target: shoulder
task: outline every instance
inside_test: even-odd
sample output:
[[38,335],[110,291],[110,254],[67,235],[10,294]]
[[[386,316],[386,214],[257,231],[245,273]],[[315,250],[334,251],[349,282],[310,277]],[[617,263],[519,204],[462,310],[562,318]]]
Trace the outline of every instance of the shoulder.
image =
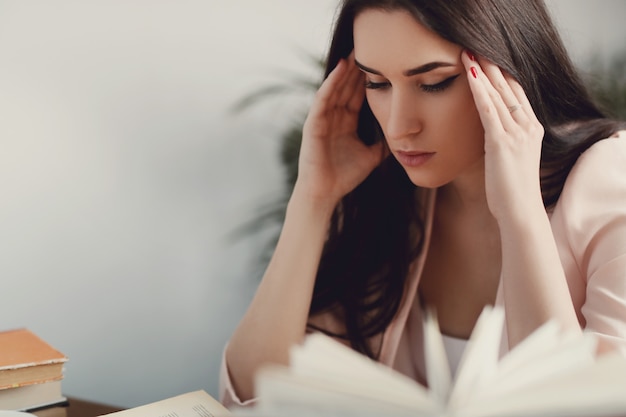
[[[563,191],[559,203],[569,203],[573,200],[580,204],[582,198],[586,200],[595,196],[604,197],[603,201],[595,201],[599,204],[606,202],[606,198],[623,196],[626,191],[626,131],[621,131],[615,136],[599,141],[583,152],[570,172],[563,187]],[[611,195],[606,195],[609,190]]]
[[617,136],[601,140],[593,145],[580,156],[567,178],[561,195],[554,209],[552,216],[553,230],[568,241],[568,245],[580,262],[582,269],[589,273],[589,268],[601,252],[608,259],[621,256],[626,248],[626,131],[622,131]]
[[599,165],[604,165],[604,169],[598,170],[597,176],[609,175],[617,170],[621,171],[626,168],[626,135],[626,131],[620,131],[613,136],[599,141],[593,145],[580,156],[577,162],[574,166],[568,178],[576,175],[578,171],[584,171],[594,168],[599,168]]

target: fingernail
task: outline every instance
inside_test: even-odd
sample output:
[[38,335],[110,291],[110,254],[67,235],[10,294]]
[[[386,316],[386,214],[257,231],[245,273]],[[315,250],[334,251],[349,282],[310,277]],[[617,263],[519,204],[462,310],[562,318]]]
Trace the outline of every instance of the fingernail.
[[477,71],[475,67],[471,67],[470,69],[472,76],[476,79],[478,76]]
[[468,49],[466,52],[470,60],[475,61],[476,61],[475,55],[470,51]]

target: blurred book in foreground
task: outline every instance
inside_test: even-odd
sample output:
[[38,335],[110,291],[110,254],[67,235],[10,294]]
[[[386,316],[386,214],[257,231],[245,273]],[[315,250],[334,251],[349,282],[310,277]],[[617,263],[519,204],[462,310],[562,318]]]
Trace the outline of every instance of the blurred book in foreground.
[[64,376],[63,369],[64,363],[68,360],[66,356],[51,346],[28,329],[24,328],[0,332],[0,409],[25,411],[64,403],[68,400],[62,395],[61,382]]
[[308,335],[303,344],[292,347],[289,367],[267,366],[257,374],[255,385],[258,402],[255,408],[234,410],[234,414],[240,416],[304,417],[309,416],[409,417],[426,416],[502,417],[511,416],[566,416],[573,417],[626,416],[626,358],[615,354],[595,357],[596,338],[588,333],[563,334],[555,322],[548,322],[499,360],[499,353],[504,317],[503,310],[487,307],[481,315],[467,344],[455,378],[452,378],[438,324],[434,315],[427,315],[424,325],[428,388],[397,372],[360,354],[330,338],[319,333]]

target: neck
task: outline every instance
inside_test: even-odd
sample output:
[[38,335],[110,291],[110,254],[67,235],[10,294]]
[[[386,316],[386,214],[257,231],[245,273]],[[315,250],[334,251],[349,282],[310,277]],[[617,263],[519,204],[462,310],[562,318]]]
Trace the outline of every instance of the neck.
[[491,215],[487,202],[485,184],[485,176],[484,167],[481,162],[479,167],[457,178],[453,181],[439,188],[437,195],[437,202],[451,212],[457,215],[470,214],[487,214]]
[[498,225],[489,208],[486,195],[484,165],[480,164],[477,168],[466,173],[438,189],[436,210],[438,221],[443,224],[454,225],[453,227],[472,232],[475,236],[482,235],[486,236],[498,234]]

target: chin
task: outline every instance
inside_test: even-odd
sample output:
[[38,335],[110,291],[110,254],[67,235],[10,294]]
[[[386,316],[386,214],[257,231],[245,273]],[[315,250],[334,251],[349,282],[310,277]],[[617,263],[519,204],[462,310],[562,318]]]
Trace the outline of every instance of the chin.
[[450,182],[450,180],[437,177],[430,175],[418,174],[409,172],[405,168],[405,171],[409,179],[415,186],[423,188],[433,189],[438,188]]

